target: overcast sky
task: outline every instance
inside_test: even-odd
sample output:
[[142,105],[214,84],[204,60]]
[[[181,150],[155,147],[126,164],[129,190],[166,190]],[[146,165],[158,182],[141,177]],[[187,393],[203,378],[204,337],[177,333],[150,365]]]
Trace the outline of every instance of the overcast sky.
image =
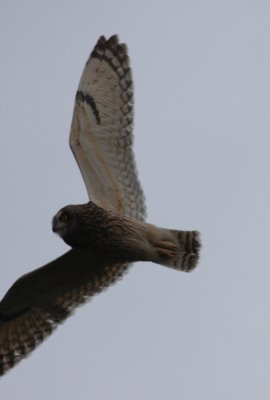
[[135,146],[138,168],[147,199],[149,221],[161,226],[182,229],[198,229],[202,232],[203,248],[200,265],[192,274],[186,274],[148,263],[137,263],[123,280],[82,307],[30,356],[1,379],[0,397],[6,400],[21,398],[45,400],[51,399],[180,400],[268,400],[270,396],[270,323],[269,207],[270,201],[269,177],[270,83],[270,1],[130,1],[126,0],[72,1],[0,0],[0,44],[1,48],[0,99],[1,149],[0,166],[1,192],[1,246],[0,293],[1,297],[19,276],[59,256],[67,250],[67,246],[51,232],[51,217],[64,204],[85,202],[87,197],[81,176],[68,146],[68,138],[76,89],[85,61],[99,36],[117,33],[128,44],[135,85]]

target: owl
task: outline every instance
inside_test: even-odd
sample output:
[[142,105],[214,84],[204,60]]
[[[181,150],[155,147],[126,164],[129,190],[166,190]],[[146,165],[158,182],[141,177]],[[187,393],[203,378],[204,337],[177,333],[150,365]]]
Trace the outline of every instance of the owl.
[[76,95],[70,137],[70,146],[80,169],[89,197],[89,203],[66,206],[56,213],[52,221],[52,228],[71,248],[68,252],[46,265],[20,277],[8,291],[0,303],[0,374],[2,375],[32,351],[68,317],[76,307],[118,280],[127,270],[130,264],[137,261],[148,261],[174,269],[189,272],[196,266],[199,258],[200,240],[198,232],[161,228],[145,221],[146,213],[145,200],[136,169],[133,148],[133,84],[126,44],[119,43],[119,38],[115,35],[106,40],[103,36],[99,38],[84,68]]

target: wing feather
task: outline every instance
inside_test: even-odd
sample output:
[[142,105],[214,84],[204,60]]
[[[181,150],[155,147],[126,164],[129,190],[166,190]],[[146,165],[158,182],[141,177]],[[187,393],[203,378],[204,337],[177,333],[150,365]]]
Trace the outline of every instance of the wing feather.
[[[133,150],[133,85],[126,45],[119,43],[117,36],[113,36],[108,40],[101,36],[90,57],[83,72],[76,97],[70,137],[70,144],[81,171],[89,196],[99,205],[123,215],[141,220],[145,218],[145,205],[143,192],[137,176]],[[128,265],[104,262],[88,253],[73,249],[50,263],[19,278],[8,291],[0,303],[0,375],[2,375],[35,349],[54,329],[70,315],[76,307],[114,282],[127,270]]]
[[100,206],[125,216],[141,220],[145,218],[146,210],[144,196],[137,174],[133,148],[133,84],[126,44],[120,44],[116,35],[107,40],[102,36],[97,43],[86,64],[80,81],[76,97],[70,136],[70,145],[80,169],[90,198]]
[[59,258],[40,268],[19,278],[6,294],[0,303],[0,375],[2,375],[35,349],[39,344],[55,330],[59,323],[63,322],[74,310],[78,306],[116,281],[128,268],[128,264],[107,264],[85,252],[71,250]]

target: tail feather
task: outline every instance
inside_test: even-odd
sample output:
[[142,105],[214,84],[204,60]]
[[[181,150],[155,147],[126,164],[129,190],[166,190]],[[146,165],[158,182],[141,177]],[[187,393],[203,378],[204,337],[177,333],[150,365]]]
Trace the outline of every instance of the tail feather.
[[198,262],[199,258],[199,253],[201,245],[200,239],[200,235],[198,231],[186,231],[170,230],[166,230],[169,235],[167,237],[155,244],[156,250],[157,250],[158,258],[155,262],[162,265],[178,270],[189,272],[195,268]]
[[199,259],[199,253],[201,245],[200,239],[200,235],[198,231],[175,231],[175,234],[178,239],[179,245],[179,250],[180,250],[178,259],[175,260],[175,268],[188,272],[195,268]]

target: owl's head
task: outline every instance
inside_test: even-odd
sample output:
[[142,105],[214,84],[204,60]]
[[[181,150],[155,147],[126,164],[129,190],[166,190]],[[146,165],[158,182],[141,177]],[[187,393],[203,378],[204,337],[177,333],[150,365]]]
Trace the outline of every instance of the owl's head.
[[62,239],[64,239],[73,233],[75,229],[76,225],[77,217],[77,213],[76,206],[69,205],[59,210],[55,216],[53,217],[52,224],[52,228],[53,232],[57,233]]

